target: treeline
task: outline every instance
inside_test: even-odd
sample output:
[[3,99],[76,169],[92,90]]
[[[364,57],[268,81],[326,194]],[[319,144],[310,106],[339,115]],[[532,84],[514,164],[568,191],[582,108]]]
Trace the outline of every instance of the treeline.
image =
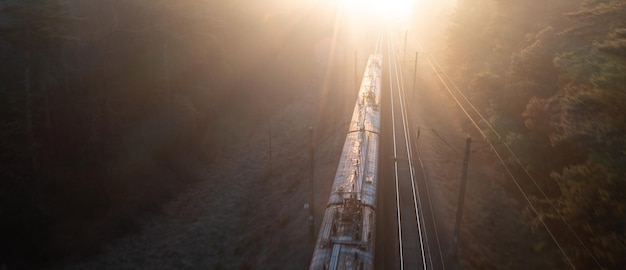
[[168,1],[164,0],[98,1],[25,0],[1,2],[0,10],[0,267],[22,269],[45,265],[60,259],[79,257],[94,251],[106,240],[134,229],[136,216],[158,205],[190,181],[201,179],[205,166],[215,155],[213,150],[221,137],[217,122],[226,121],[252,123],[265,119],[273,107],[290,102],[311,67],[313,42],[327,30],[302,9],[284,8],[283,1]]
[[[482,111],[504,140],[520,158],[525,167],[537,180],[549,197],[549,202],[538,193],[533,201],[539,206],[542,217],[548,224],[560,224],[561,216],[573,227],[603,267],[617,269],[626,265],[626,139],[626,19],[626,2],[619,0],[565,0],[541,1],[459,0],[448,33],[448,69],[464,87],[467,94]],[[596,264],[574,238],[562,239],[571,258],[578,268],[597,268]],[[492,140],[498,139],[485,127]],[[535,216],[532,222],[537,226],[540,220]],[[564,227],[554,230],[563,231],[569,230]]]

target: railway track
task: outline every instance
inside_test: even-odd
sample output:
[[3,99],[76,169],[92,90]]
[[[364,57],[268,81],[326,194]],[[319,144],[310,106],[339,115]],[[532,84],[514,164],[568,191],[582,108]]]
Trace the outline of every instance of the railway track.
[[[411,143],[411,127],[405,95],[402,71],[392,39],[379,33],[375,40],[375,53],[370,56],[366,67],[335,179],[316,245],[310,269],[374,269],[374,254],[379,260],[376,267],[382,269],[444,269],[428,188],[425,171],[418,146]],[[379,167],[378,149],[381,133],[386,144],[381,173]],[[433,238],[430,245],[428,232],[434,231]],[[376,192],[380,176],[382,191]],[[385,104],[381,106],[381,95],[385,97]],[[440,250],[433,254],[430,250]],[[418,163],[417,171],[413,164]],[[382,248],[375,253],[376,247]],[[379,225],[382,230],[377,233]]]
[[387,43],[389,72],[390,77],[389,84],[391,111],[391,122],[393,147],[394,169],[394,175],[396,198],[398,233],[398,249],[400,261],[400,269],[427,269],[427,256],[425,240],[425,232],[422,228],[422,218],[418,203],[419,199],[419,192],[416,188],[415,183],[415,175],[413,170],[409,140],[409,129],[407,123],[402,96],[403,86],[401,79],[401,72],[399,69],[392,42],[388,39]]
[[445,269],[444,256],[442,251],[428,187],[426,169],[422,161],[419,147],[417,143],[412,143],[413,133],[412,122],[407,104],[401,65],[398,60],[399,54],[391,38],[388,38],[387,44],[389,84],[391,134],[393,149],[393,172],[396,209],[398,239],[397,243],[398,263],[398,269]]

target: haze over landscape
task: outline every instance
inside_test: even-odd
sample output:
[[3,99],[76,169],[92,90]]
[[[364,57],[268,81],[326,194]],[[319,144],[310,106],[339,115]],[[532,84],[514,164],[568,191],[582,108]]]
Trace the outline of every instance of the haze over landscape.
[[[449,269],[623,269],[626,265],[626,19],[626,2],[619,0],[451,0],[445,1],[261,0],[99,0],[0,0],[0,269],[304,269],[309,267],[363,72],[368,57],[383,43],[383,91],[387,94],[393,62],[405,100],[414,148],[420,153],[420,187],[429,191],[428,230],[437,230],[442,267]],[[473,138],[459,250],[454,254],[453,238],[466,136]],[[376,268],[394,269],[396,261],[384,223],[395,220],[395,211],[378,211]],[[379,173],[379,200],[396,202],[384,185],[386,179]],[[380,164],[390,157],[383,149]]]

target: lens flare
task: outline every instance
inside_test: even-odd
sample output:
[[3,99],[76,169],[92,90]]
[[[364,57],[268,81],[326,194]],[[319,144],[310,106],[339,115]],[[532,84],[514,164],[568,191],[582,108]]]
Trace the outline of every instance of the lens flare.
[[341,9],[370,16],[377,16],[386,19],[404,20],[411,14],[413,7],[416,1],[414,0],[340,0],[339,6],[340,4]]

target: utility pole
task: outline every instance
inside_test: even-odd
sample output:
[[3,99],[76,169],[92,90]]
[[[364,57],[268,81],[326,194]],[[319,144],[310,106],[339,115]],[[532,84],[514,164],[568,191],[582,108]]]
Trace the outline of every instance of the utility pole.
[[172,100],[171,81],[169,65],[170,65],[169,50],[169,44],[166,40],[163,46],[163,66],[165,83],[166,101],[167,101],[166,114],[168,118],[167,125],[167,129],[170,133],[172,129],[172,121],[173,123],[172,116]]
[[366,31],[365,36],[365,51],[367,52],[371,51],[369,49],[370,46],[369,45],[369,31]]
[[413,97],[415,97],[416,78],[416,73],[418,57],[418,52],[416,51],[415,55],[414,72],[412,88]]
[[470,151],[471,137],[468,135],[466,139],[466,147],[461,178],[461,184],[459,193],[459,197],[457,211],[456,219],[455,230],[453,238],[453,253],[456,258],[457,255],[458,247],[460,230],[462,217],[463,213],[464,199],[465,195],[467,174],[468,164]]
[[269,136],[268,145],[268,149],[269,163],[269,167],[270,177],[272,174],[272,130],[271,123],[270,121],[269,127],[268,138]]
[[406,55],[407,44],[408,30],[406,30],[405,33],[404,45],[403,50],[404,48],[403,55],[403,62],[404,62]]
[[354,59],[354,86],[357,92],[358,92],[357,83],[357,50],[355,50]]
[[311,225],[311,231],[313,239],[315,240],[315,236],[314,209],[314,199],[315,195],[314,180],[314,146],[315,148],[314,141],[314,130],[312,126],[309,127],[310,143],[310,149],[309,153],[310,163],[310,187],[311,193],[310,204],[309,208],[310,214],[309,218]]

